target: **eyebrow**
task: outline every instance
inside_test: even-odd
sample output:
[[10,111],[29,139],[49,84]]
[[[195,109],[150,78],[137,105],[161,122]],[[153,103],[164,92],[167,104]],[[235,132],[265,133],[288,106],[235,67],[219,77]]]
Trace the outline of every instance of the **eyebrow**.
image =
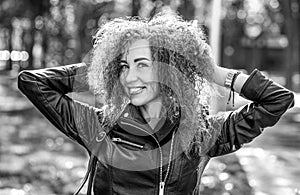
[[[134,59],[134,63],[138,62],[139,61],[144,60],[151,61],[149,59],[145,57],[140,57],[142,58],[138,58]],[[122,60],[119,62],[128,64],[128,62],[126,60]]]
[[151,61],[147,58],[143,57],[139,58],[134,59],[134,62],[137,62],[143,60]]
[[123,60],[121,60],[120,63],[124,63],[128,64],[127,61]]

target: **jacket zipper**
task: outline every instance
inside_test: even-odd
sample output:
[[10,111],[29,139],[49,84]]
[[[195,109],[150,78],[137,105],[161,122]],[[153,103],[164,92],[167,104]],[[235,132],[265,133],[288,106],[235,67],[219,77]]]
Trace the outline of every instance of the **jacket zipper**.
[[163,177],[163,155],[161,147],[158,140],[151,134],[145,130],[141,128],[130,123],[124,122],[125,121],[120,121],[121,123],[122,124],[131,126],[136,128],[146,133],[152,137],[154,139],[158,146],[160,155],[160,174],[159,191],[159,195],[164,195],[164,191],[165,185],[169,172],[172,158],[173,146],[174,142],[174,138],[175,132],[173,132],[170,151],[169,158],[169,160],[166,174],[164,180]]
[[112,141],[115,142],[122,143],[135,147],[142,149],[144,148],[144,146],[139,144],[134,143],[126,140],[124,140],[120,138],[112,138]]

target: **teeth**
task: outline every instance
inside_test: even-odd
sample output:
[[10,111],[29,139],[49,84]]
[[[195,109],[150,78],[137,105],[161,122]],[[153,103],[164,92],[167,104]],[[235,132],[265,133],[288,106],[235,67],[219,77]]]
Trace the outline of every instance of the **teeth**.
[[137,87],[133,88],[130,88],[129,90],[130,94],[136,94],[141,92],[143,88],[141,87]]

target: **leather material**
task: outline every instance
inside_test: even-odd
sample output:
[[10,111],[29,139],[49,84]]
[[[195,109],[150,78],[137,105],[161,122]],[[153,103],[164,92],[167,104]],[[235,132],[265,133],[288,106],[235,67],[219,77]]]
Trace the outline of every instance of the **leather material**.
[[[87,68],[84,63],[65,66],[31,71],[22,71],[18,78],[18,87],[44,116],[56,127],[66,135],[80,144],[95,155],[98,159],[94,185],[94,193],[100,195],[123,194],[138,194],[151,195],[158,194],[160,175],[159,165],[160,161],[159,154],[161,149],[163,157],[163,177],[166,175],[172,132],[177,130],[178,122],[171,123],[166,117],[161,126],[154,134],[147,135],[150,131],[137,109],[129,105],[124,112],[128,112],[125,117],[121,118],[110,131],[106,131],[101,123],[104,110],[73,100],[66,93],[84,91],[88,90],[86,79]],[[254,70],[242,88],[241,95],[253,102],[242,107],[238,110],[221,115],[211,116],[208,120],[213,127],[212,136],[217,135],[217,140],[211,140],[212,147],[205,156],[197,157],[188,157],[181,147],[179,139],[175,133],[173,156],[165,188],[165,195],[184,195],[196,193],[197,178],[200,179],[206,165],[210,158],[230,153],[239,149],[244,144],[249,142],[262,133],[263,128],[274,125],[288,108],[293,106],[294,98],[293,93],[263,76],[259,71]],[[121,138],[128,142],[114,142],[112,138]],[[135,143],[143,148],[135,147]],[[144,131],[138,131],[139,127]]]
[[245,98],[254,102],[252,102],[230,113],[223,124],[221,132],[215,144],[208,153],[210,157],[218,156],[233,152],[242,147],[242,145],[251,141],[256,137],[261,134],[265,127],[269,127],[274,125],[286,111],[294,105],[294,94],[266,77],[258,70],[254,70],[242,88],[240,95]]

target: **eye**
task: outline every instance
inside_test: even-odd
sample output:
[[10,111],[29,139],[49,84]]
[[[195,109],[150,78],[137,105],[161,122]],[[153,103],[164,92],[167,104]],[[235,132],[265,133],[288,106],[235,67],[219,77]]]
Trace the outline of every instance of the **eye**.
[[129,65],[126,63],[122,62],[118,65],[120,66],[120,70],[123,71],[129,68]]
[[141,62],[137,64],[138,69],[139,68],[148,67],[151,66],[145,63],[141,63]]

